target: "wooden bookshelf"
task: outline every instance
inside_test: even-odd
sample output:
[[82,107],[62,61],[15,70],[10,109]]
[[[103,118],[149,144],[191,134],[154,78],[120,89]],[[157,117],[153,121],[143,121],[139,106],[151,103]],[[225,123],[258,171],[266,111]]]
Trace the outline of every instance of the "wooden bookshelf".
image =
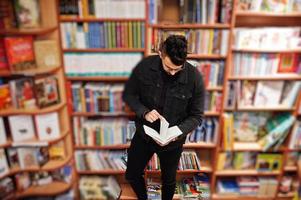
[[280,174],[280,171],[266,171],[248,170],[220,170],[215,172],[216,176],[276,176]]
[[124,82],[128,80],[128,77],[124,76],[67,76],[67,80],[74,81],[93,81],[98,82],[96,81],[105,82]]
[[272,197],[265,197],[249,196],[243,196],[236,194],[238,195],[218,194],[213,194],[212,197],[212,199],[217,200],[234,200],[238,199],[251,200],[270,200],[274,198]]
[[96,112],[98,113],[90,112],[75,112],[71,115],[74,116],[80,116],[91,117],[95,116],[112,117],[123,117],[121,116],[128,117],[132,117],[136,115],[134,113],[120,112]]
[[143,18],[111,18],[98,18],[94,17],[88,18],[70,17],[68,17],[60,16],[60,22],[127,22],[138,21],[143,22],[146,20]]
[[230,28],[230,24],[217,24],[219,23],[213,24],[178,24],[166,23],[163,23],[159,24],[153,24],[149,25],[150,28],[167,29],[213,29],[228,29]]
[[84,147],[84,145],[80,146],[76,145],[75,148],[75,149],[82,150],[117,150],[130,148],[128,147],[131,145],[127,144],[119,144],[117,145],[113,145],[97,146],[89,146],[85,145]]
[[134,192],[129,184],[121,184],[122,191],[121,195],[120,200],[137,200],[137,198]]
[[290,80],[301,80],[301,76],[299,75],[290,74],[286,75],[281,75],[265,76],[241,76],[229,77],[228,80],[259,80],[273,81]]
[[125,173],[125,171],[123,170],[96,170],[98,171],[94,170],[87,170],[85,171],[81,170],[79,171],[80,170],[76,171],[79,173],[77,174],[84,175],[97,175],[95,174],[100,175],[124,175]]

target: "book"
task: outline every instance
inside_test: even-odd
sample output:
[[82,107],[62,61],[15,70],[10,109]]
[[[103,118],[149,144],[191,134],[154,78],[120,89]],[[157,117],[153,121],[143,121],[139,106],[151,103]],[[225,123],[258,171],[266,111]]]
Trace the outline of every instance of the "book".
[[278,171],[281,169],[282,165],[282,156],[281,154],[261,153],[257,155],[256,168],[259,171]]
[[16,108],[27,108],[27,109],[36,107],[36,100],[34,92],[34,87],[33,80],[30,78],[29,78],[25,77],[27,78],[16,79],[18,80],[13,80],[9,82],[13,105]]
[[145,133],[155,140],[157,142],[163,146],[167,144],[171,141],[183,133],[182,132],[178,127],[179,126],[174,126],[169,128],[169,124],[166,120],[166,119],[162,117],[160,120],[160,133],[159,133],[155,130],[145,125],[143,125],[144,131],[145,129]]
[[57,112],[53,112],[53,113],[42,114],[38,115],[35,116],[36,128],[38,135],[39,139],[42,140],[48,140],[57,139],[60,135],[59,117]]
[[23,191],[30,187],[31,184],[31,180],[28,172],[22,172],[24,173],[20,173],[16,175],[15,174],[16,189],[19,191]]
[[58,81],[56,76],[48,76],[50,77],[36,78],[34,82],[34,88],[36,96],[37,105],[41,108],[47,107],[55,104],[59,103],[60,99],[58,87]]
[[37,154],[37,149],[33,147],[28,147],[24,148],[17,148],[18,155],[20,167],[22,169],[24,169],[32,167],[39,167],[38,159]]
[[238,101],[238,107],[248,107],[253,106],[255,94],[256,92],[256,88],[257,82],[255,81],[250,81],[246,80],[241,83],[241,88],[237,89],[238,92],[240,92],[237,99]]
[[40,26],[40,13],[39,0],[14,0],[14,8],[18,26],[20,28],[36,28]]
[[6,130],[4,124],[3,117],[0,117],[0,144],[2,145],[6,143],[7,143],[7,139]]
[[35,62],[33,46],[33,37],[31,36],[22,36],[18,37],[8,37],[4,38],[5,47],[6,51],[7,59],[11,70],[22,70],[31,69],[36,67]]
[[254,101],[254,106],[257,107],[267,107],[278,106],[280,101],[280,99],[282,92],[284,84],[284,81],[258,81],[255,98]]
[[57,41],[55,40],[35,40],[33,46],[34,44],[34,50],[36,63],[38,68],[57,67],[58,67],[61,65],[60,60],[60,56],[59,52],[60,52]]
[[33,121],[31,116],[27,115],[17,115],[13,116],[10,116],[8,117],[10,129],[12,136],[14,142],[19,142],[29,140],[31,140],[35,138],[35,134]]
[[4,85],[0,85],[0,110],[5,109],[7,109],[11,107],[12,105],[12,100],[11,95],[10,88],[8,84],[2,84]]
[[279,57],[279,61],[278,70],[279,73],[292,73],[296,72],[297,68],[297,64],[298,56],[296,53],[281,53]]
[[7,174],[9,171],[8,163],[7,160],[4,149],[0,149],[0,174],[1,178],[2,176]]
[[286,81],[284,85],[284,86],[281,97],[280,101],[280,105],[289,107],[293,107],[295,103],[298,94],[299,94],[301,86],[301,81]]
[[0,38],[0,70],[7,70],[8,68],[8,62],[6,56],[5,48],[4,46],[4,42],[3,38]]
[[7,151],[8,158],[10,169],[18,169],[20,167],[18,155],[17,148],[8,148]]

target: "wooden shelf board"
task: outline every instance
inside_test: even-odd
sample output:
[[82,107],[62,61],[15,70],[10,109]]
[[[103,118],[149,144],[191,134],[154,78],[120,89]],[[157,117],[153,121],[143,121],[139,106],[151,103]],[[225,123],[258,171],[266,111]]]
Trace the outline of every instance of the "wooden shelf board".
[[279,53],[301,53],[301,49],[291,49],[291,50],[289,49],[285,50],[269,49],[239,49],[233,48],[232,50],[233,52],[244,53],[274,53],[272,54]]
[[45,108],[39,109],[40,108],[30,109],[21,109],[11,108],[3,110],[0,110],[0,116],[16,115],[21,114],[32,115],[43,114],[53,112],[62,109],[66,104],[61,102],[61,103]]
[[290,198],[290,199],[294,197],[294,193],[292,192],[291,192],[287,194],[280,194],[282,193],[277,194],[277,197],[280,198]]
[[57,169],[62,167],[68,163],[70,162],[73,157],[73,155],[72,154],[68,155],[64,160],[51,160],[45,164],[45,165],[41,167],[41,170],[49,171]]
[[96,113],[92,112],[74,112],[73,111],[72,116],[85,116],[87,117],[92,116],[90,117],[96,116],[113,117],[132,117],[136,115],[134,113],[118,112],[100,112]]
[[79,145],[75,146],[75,149],[82,150],[87,149],[88,151],[88,149],[92,150],[96,150],[100,149],[104,150],[115,149],[125,149],[129,148],[130,144],[117,144],[115,145],[106,145],[98,146],[94,145],[96,146],[91,146]]
[[143,48],[90,48],[82,49],[78,49],[72,48],[74,49],[63,49],[63,52],[89,52],[87,53],[92,52],[143,52],[146,50]]
[[236,11],[236,16],[238,17],[242,16],[253,17],[277,17],[275,18],[282,17],[300,17],[301,19],[301,15],[300,12],[286,13],[267,12],[250,11]]
[[47,145],[55,143],[63,139],[68,135],[69,131],[65,130],[60,132],[63,133],[57,138],[51,140],[45,141],[47,140],[41,140],[37,139],[24,141],[16,142],[11,141],[10,144],[10,145],[14,147],[27,146],[47,146]]
[[52,26],[54,27],[48,27],[25,29],[14,29],[0,30],[0,35],[41,35],[50,33],[56,30],[57,30],[57,26]]
[[216,111],[217,112],[213,111],[205,111],[204,114],[206,116],[214,116],[218,117],[220,114],[220,113]]
[[172,23],[174,24],[168,23],[159,23],[161,24],[156,24],[150,25],[148,26],[152,28],[167,29],[196,29],[201,28],[199,29],[205,28],[203,29],[211,28],[216,29],[220,28],[222,29],[226,29],[230,28],[230,24],[222,24],[218,23],[214,24],[201,24],[197,23],[193,24],[178,24]]
[[[205,166],[200,168],[202,169],[200,170],[189,169],[185,170],[177,170],[177,174],[186,174],[197,173],[201,173],[203,172],[208,173],[212,172],[212,168]],[[159,174],[162,172],[159,170],[146,170],[146,173],[149,174]]]
[[240,176],[244,175],[251,176],[275,176],[280,174],[280,171],[270,172],[261,172],[254,170],[219,170],[214,173],[218,176]]
[[217,200],[234,200],[238,199],[249,200],[270,200],[274,198],[270,197],[265,197],[249,196],[234,195],[222,194],[213,194],[212,197],[212,199]]
[[85,170],[79,171],[80,170],[76,171],[79,173],[77,174],[84,175],[96,175],[94,174],[101,175],[121,175],[125,174],[125,170],[87,170],[83,171]]
[[122,191],[121,195],[120,200],[137,200],[136,194],[135,194],[130,185],[131,184],[121,184]]
[[223,91],[223,87],[221,86],[216,86],[214,87],[207,87],[206,90],[211,91]]
[[31,76],[46,74],[54,73],[55,72],[62,68],[60,67],[49,67],[47,68],[38,68],[26,70],[15,71],[5,70],[0,70],[0,76],[4,77],[16,75]]
[[301,80],[301,75],[291,74],[287,75],[283,75],[263,76],[233,76],[228,78],[228,80],[265,80],[269,81],[288,80]]
[[255,111],[253,112],[262,111],[281,111],[285,112],[294,111],[295,109],[296,108],[288,107],[282,107],[278,106],[277,108],[277,106],[273,107],[257,107],[251,106],[249,107],[241,107],[236,109],[239,111]]
[[98,18],[94,17],[86,18],[73,17],[69,16],[60,16],[60,22],[101,22],[105,21],[112,22],[124,22],[139,21],[143,22],[147,20],[143,18]]
[[9,138],[6,139],[8,140],[4,143],[0,145],[0,148],[4,148],[9,147],[12,145],[12,140]]
[[187,57],[189,59],[226,59],[226,56],[218,55],[202,54],[188,54]]
[[130,78],[126,76],[68,76],[67,79],[71,81],[93,81],[110,82],[124,82],[128,80]]
[[186,148],[215,148],[216,146],[216,145],[212,143],[202,142],[198,142],[196,143],[185,143],[183,147]]
[[52,196],[60,194],[65,192],[71,188],[72,184],[72,181],[70,184],[61,182],[52,182],[52,183],[44,185],[38,186],[32,186],[27,189],[26,190],[21,192],[17,192],[15,195],[16,198],[23,198],[29,196]]
[[297,166],[285,166],[284,169],[284,171],[291,172],[297,171]]

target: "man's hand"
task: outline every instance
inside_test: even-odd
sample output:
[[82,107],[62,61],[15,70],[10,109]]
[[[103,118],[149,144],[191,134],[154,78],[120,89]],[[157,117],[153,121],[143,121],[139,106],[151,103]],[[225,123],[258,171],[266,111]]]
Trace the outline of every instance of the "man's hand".
[[147,113],[144,117],[147,121],[152,123],[157,120],[161,118],[162,117],[154,108],[153,110]]

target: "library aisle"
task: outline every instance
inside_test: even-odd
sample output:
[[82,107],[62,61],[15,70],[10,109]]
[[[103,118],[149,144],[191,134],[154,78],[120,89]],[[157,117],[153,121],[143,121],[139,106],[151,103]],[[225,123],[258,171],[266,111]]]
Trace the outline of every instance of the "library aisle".
[[[187,136],[178,166],[174,199],[259,200],[299,200],[301,193],[301,27],[301,0],[65,0],[0,0],[0,199],[53,199],[57,200],[76,199],[86,200],[97,199],[112,199],[133,200],[137,198],[125,177],[128,150],[136,129],[135,125],[136,115],[122,100],[124,86],[136,64],[147,56],[158,55],[160,43],[173,34],[185,36],[188,42],[188,62],[202,74],[205,87],[204,121]],[[144,170],[148,196],[152,200],[161,200],[161,171],[159,158],[155,153]]]

